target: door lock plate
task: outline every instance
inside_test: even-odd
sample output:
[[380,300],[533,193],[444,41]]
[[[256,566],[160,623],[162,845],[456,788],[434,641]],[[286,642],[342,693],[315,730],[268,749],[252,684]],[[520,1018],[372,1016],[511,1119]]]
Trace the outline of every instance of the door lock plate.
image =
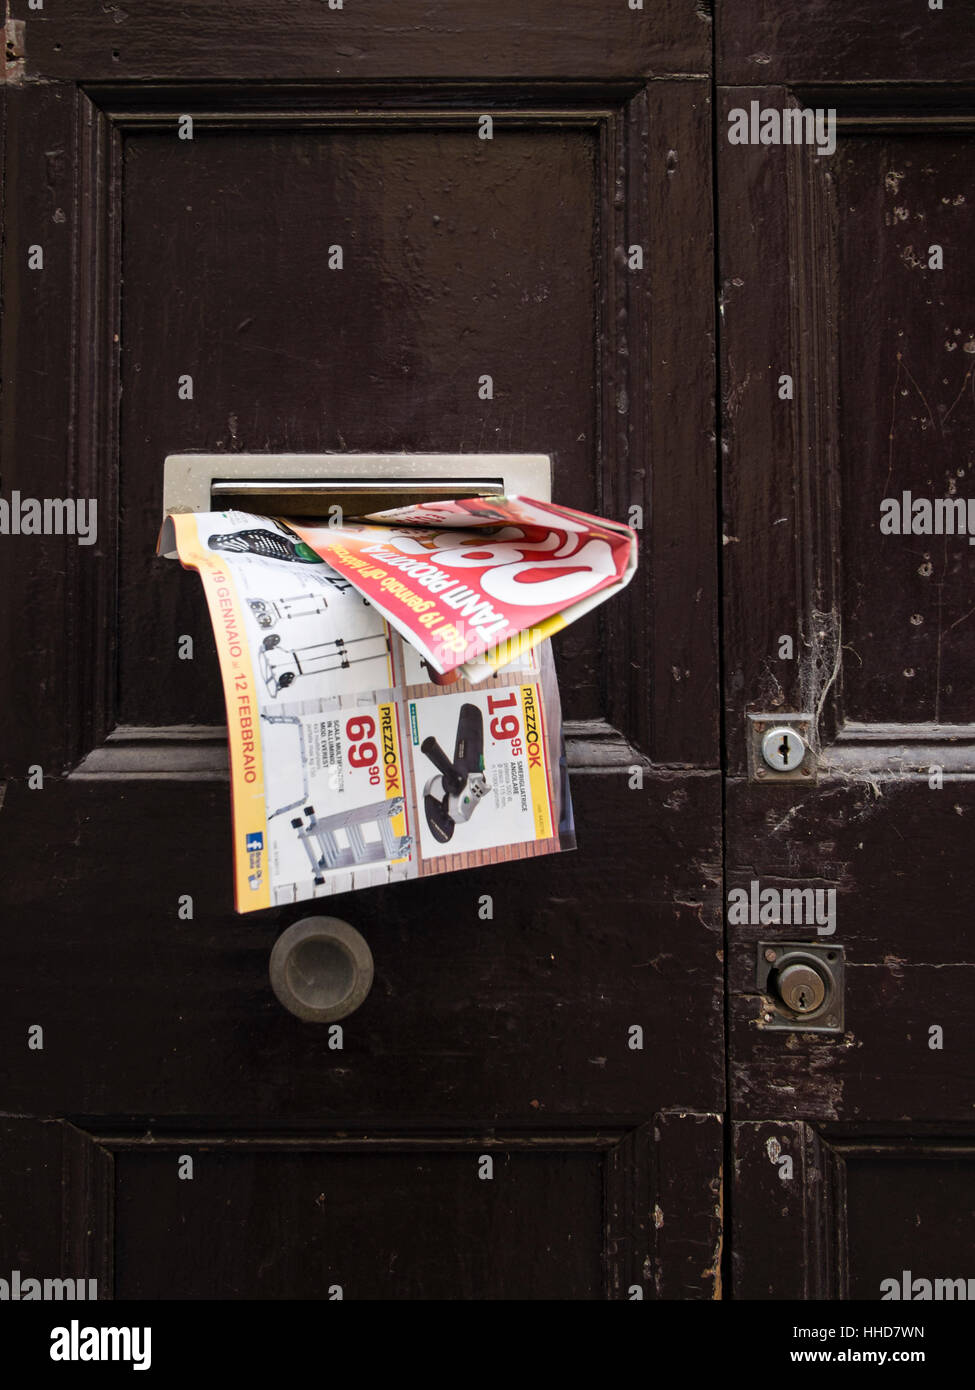
[[335,505],[350,517],[395,507],[451,498],[508,494],[548,501],[551,497],[551,457],[546,455],[474,454],[298,454],[172,454],[165,459],[163,478],[163,513],[235,509],[290,516],[334,516]]
[[811,715],[803,713],[775,713],[751,713],[747,715],[749,779],[758,781],[815,784],[817,777],[818,760],[812,745],[816,723]]
[[842,947],[811,942],[759,942],[757,949],[756,987],[762,995],[759,1027],[771,1031],[792,1031],[843,1034],[844,1027],[844,952]]

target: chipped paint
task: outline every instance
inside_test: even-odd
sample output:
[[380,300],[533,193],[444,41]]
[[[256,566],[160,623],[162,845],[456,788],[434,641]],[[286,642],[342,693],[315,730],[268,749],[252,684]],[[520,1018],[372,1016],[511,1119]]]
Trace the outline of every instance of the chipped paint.
[[13,86],[23,85],[25,78],[26,50],[26,21],[9,18],[9,3],[8,16],[3,27],[4,53],[3,67],[0,71],[0,82]]
[[913,245],[907,245],[900,250],[899,256],[902,262],[910,268],[916,269],[925,272],[929,269],[927,262],[915,252]]
[[783,1105],[782,1115],[801,1114],[805,1120],[838,1120],[843,1118],[845,1078],[838,1074],[837,1060],[847,1053],[849,1045],[839,1036],[797,1032],[791,1036],[797,1040],[783,1048],[778,1036],[768,1039],[775,1049],[770,1069],[757,1069],[753,1059],[732,1062],[732,1091],[745,1098],[762,1092],[767,1098],[771,1092],[771,1105]]
[[724,1210],[723,1165],[709,1185],[716,1199],[714,1214],[716,1222],[716,1234],[711,1265],[701,1272],[702,1279],[712,1279],[712,1301],[719,1301],[723,1298],[722,1275],[724,1221]]

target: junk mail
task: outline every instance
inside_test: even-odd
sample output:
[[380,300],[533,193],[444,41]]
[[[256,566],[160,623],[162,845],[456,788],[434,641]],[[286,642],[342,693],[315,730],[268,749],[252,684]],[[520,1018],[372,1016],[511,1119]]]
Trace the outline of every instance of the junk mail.
[[[575,840],[562,744],[560,703],[548,635],[629,580],[635,561],[635,541],[628,529],[539,503],[495,497],[386,514],[381,524],[315,528],[235,511],[173,515],[166,520],[158,546],[200,573],[214,626],[228,715],[233,815],[235,902],[241,912],[452,870],[574,848]],[[497,644],[482,623],[466,627],[462,607],[475,617],[492,610]],[[449,584],[422,586],[430,576],[447,578]]]

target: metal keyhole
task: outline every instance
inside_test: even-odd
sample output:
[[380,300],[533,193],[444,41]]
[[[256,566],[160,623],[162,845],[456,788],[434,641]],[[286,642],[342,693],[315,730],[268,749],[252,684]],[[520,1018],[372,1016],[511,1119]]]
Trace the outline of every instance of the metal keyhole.
[[770,1030],[824,1033],[839,1033],[843,1032],[844,956],[843,947],[821,945],[811,942],[763,942],[757,943],[756,987],[762,998],[761,1026]]
[[778,726],[768,731],[763,738],[761,748],[764,762],[778,772],[787,772],[797,769],[803,762],[806,752],[806,745],[802,736],[793,728]]
[[826,995],[826,983],[822,975],[809,964],[798,962],[786,966],[778,977],[777,984],[778,992],[786,1007],[797,1013],[805,1014],[813,1012],[822,1006]]

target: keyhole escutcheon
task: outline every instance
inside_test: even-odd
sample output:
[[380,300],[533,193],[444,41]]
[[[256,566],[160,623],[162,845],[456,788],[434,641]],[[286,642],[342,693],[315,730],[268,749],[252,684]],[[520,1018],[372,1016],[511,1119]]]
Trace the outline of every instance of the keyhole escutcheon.
[[766,765],[778,772],[786,772],[798,769],[803,762],[806,752],[806,744],[801,734],[793,728],[780,726],[771,729],[763,737],[761,747],[763,759]]

